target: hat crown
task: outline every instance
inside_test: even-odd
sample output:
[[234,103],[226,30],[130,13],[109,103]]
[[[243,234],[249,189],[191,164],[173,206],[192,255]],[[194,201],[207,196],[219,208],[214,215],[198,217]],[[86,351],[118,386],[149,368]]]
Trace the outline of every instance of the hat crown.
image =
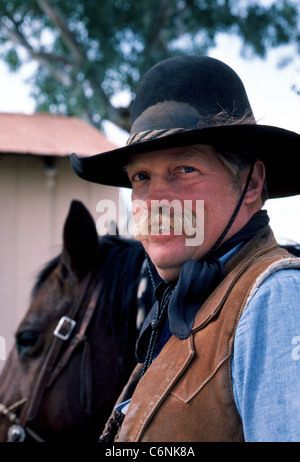
[[204,56],[179,56],[162,61],[154,66],[143,76],[138,87],[132,111],[132,123],[131,134],[152,130],[176,129],[178,128],[193,129],[209,125],[208,121],[218,114],[225,111],[229,115],[237,119],[242,118],[247,114],[253,116],[251,107],[243,84],[238,75],[226,64],[216,59]]

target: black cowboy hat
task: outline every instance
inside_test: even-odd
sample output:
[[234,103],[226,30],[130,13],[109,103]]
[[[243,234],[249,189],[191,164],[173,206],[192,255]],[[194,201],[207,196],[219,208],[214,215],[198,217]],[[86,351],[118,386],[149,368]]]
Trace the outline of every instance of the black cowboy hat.
[[[235,152],[242,156],[254,157],[262,160],[266,167],[269,197],[279,197],[300,194],[299,172],[300,168],[300,134],[283,129],[255,123],[252,110],[243,83],[235,72],[221,61],[206,56],[178,56],[161,62],[149,70],[140,81],[132,111],[132,125],[130,137],[125,147],[87,157],[80,157],[75,154],[71,154],[71,164],[76,174],[85,180],[102,184],[123,187],[132,187],[123,168],[131,155],[196,144],[206,144]],[[223,114],[221,121],[215,126],[213,121],[219,113]],[[226,118],[232,121],[228,124],[224,122]],[[243,121],[251,119],[251,124]]]

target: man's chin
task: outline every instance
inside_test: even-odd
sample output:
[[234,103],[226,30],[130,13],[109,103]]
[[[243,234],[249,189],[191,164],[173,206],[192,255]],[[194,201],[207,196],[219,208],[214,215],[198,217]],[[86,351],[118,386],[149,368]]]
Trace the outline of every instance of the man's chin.
[[159,258],[151,257],[151,255],[149,255],[158,273],[163,280],[168,281],[170,282],[178,279],[180,271],[183,265],[188,259],[189,258],[173,261],[175,260],[170,260],[170,254],[168,260]]

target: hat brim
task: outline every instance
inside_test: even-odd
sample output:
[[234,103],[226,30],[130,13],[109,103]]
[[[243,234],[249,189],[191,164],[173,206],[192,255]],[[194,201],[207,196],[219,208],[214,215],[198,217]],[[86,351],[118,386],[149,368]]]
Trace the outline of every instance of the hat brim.
[[137,154],[148,153],[171,148],[201,144],[206,144],[230,150],[245,152],[250,156],[254,156],[263,161],[266,167],[268,192],[270,198],[290,196],[300,194],[299,168],[300,164],[300,135],[294,132],[279,128],[265,125],[244,125],[219,126],[185,131],[166,136],[137,143],[110,151],[86,157],[78,156],[75,153],[71,155],[71,165],[76,174],[81,178],[91,182],[112,186],[131,188],[130,182],[124,169],[130,156]]

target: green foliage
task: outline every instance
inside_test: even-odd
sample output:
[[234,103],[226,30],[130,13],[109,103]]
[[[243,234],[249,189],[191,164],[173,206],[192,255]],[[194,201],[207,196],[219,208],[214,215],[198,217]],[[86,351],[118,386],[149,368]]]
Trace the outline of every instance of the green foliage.
[[140,75],[157,62],[170,56],[187,53],[194,54],[204,54],[213,46],[216,35],[221,32],[233,33],[241,37],[243,43],[257,55],[264,56],[269,48],[289,43],[300,44],[299,11],[296,0],[279,0],[265,6],[258,0],[63,0],[8,0],[1,5],[0,32],[0,57],[8,63],[12,70],[17,70],[24,60],[33,59],[40,63],[35,78],[34,92],[38,110],[42,110],[80,116],[97,125],[106,117],[127,130],[130,126],[129,107],[121,108],[117,101],[112,104],[112,97],[125,90],[133,96]]
[[15,51],[17,50],[10,48],[6,54],[6,60],[9,65],[10,69],[13,71],[17,71],[21,66],[21,62],[17,52]]

